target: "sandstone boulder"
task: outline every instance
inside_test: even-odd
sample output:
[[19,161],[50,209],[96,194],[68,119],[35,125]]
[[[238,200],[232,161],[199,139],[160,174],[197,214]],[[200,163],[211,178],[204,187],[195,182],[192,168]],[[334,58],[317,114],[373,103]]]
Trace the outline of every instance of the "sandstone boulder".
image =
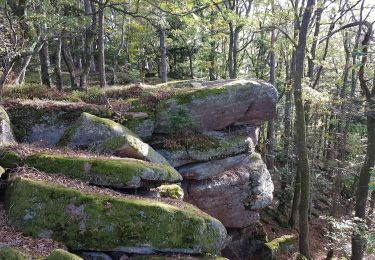
[[11,126],[11,123],[7,113],[1,105],[0,108],[0,145],[2,146],[6,145],[15,144],[16,143],[14,138]]
[[207,162],[213,160],[223,159],[224,158],[246,153],[250,153],[254,148],[252,139],[245,133],[239,133],[233,132],[229,133],[221,132],[211,132],[198,135],[181,136],[176,138],[175,136],[169,137],[163,137],[162,140],[154,140],[154,144],[159,142],[168,144],[172,143],[173,147],[168,147],[155,145],[157,151],[168,160],[173,167],[180,167],[184,165],[200,162]]
[[275,104],[277,99],[277,91],[273,86],[265,82],[256,80],[233,80],[229,81],[217,81],[213,83],[207,82],[202,84],[203,87],[187,89],[174,95],[158,104],[156,111],[154,133],[171,133],[180,131],[187,128],[201,132],[215,130],[220,130],[233,125],[258,125],[265,121],[274,118],[276,111],[276,107],[269,104]]
[[82,180],[91,184],[100,185],[116,188],[136,188],[148,186],[156,186],[162,183],[175,183],[182,180],[181,175],[171,166],[163,164],[159,164],[128,158],[110,158],[102,157],[98,158],[79,155],[74,156],[59,154],[38,153],[23,157],[12,151],[13,152],[5,152],[0,158],[0,165],[8,168],[12,168],[21,165],[27,165],[41,171],[60,174],[68,177],[74,179]]
[[138,136],[124,126],[109,119],[101,118],[84,112],[79,119],[75,122],[73,126],[67,129],[60,141],[60,145],[65,145],[71,148],[76,148],[85,149],[90,148],[100,152],[110,153],[122,157],[126,157],[149,161],[155,163],[169,164],[166,160],[150,146],[142,141]]
[[186,201],[190,202],[206,212],[220,220],[227,228],[244,228],[256,222],[259,218],[259,214],[257,210],[271,203],[273,196],[273,184],[270,175],[259,154],[252,154],[241,161],[238,165],[226,170],[210,179],[201,180],[198,183],[195,179],[190,181],[185,179],[184,183],[185,195]]
[[220,222],[193,206],[182,202],[175,204],[155,200],[123,196],[114,196],[106,194],[86,193],[73,188],[38,180],[33,180],[23,177],[14,180],[8,187],[6,191],[6,208],[10,221],[16,230],[33,237],[48,237],[58,241],[62,241],[68,247],[75,251],[115,251],[128,248],[128,249],[147,248],[152,252],[185,253],[218,253],[225,245],[227,241],[226,230]]

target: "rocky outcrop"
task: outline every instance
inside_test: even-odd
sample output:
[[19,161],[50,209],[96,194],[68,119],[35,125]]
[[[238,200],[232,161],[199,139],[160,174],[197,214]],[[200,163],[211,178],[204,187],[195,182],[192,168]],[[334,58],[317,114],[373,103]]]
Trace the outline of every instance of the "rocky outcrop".
[[185,91],[176,94],[168,99],[164,100],[158,105],[155,122],[155,133],[172,133],[187,127],[192,128],[200,132],[214,130],[220,130],[233,125],[258,125],[265,121],[274,117],[276,112],[276,107],[269,104],[275,104],[277,96],[276,90],[268,83],[252,80],[232,80],[228,81],[206,82],[201,84],[201,87],[185,88]]
[[154,187],[163,183],[174,183],[179,182],[183,179],[175,169],[168,165],[148,162],[135,159],[127,158],[94,157],[90,157],[86,154],[82,155],[78,154],[72,155],[68,155],[56,153],[36,152],[26,156],[22,156],[17,153],[17,147],[13,147],[11,151],[4,151],[0,157],[0,165],[9,168],[13,168],[17,166],[27,165],[41,171],[52,173],[60,174],[68,177],[74,179],[82,180],[92,184],[105,186],[115,188],[127,188]]
[[2,146],[16,143],[12,132],[11,123],[7,113],[1,105],[0,107],[0,146]]
[[67,129],[59,142],[59,145],[64,145],[71,148],[90,149],[97,151],[116,155],[122,157],[133,158],[156,163],[168,164],[167,160],[146,143],[145,143],[135,134],[130,130],[123,126],[109,119],[98,117],[84,112],[76,121],[73,126]]
[[[108,108],[81,104],[67,105],[58,103],[46,110],[46,102],[41,101],[40,108],[32,104],[17,104],[23,108],[19,110],[10,104],[5,105],[12,121],[18,121],[15,125],[15,134],[18,140],[44,146],[57,146],[80,150],[89,150],[104,156],[105,160],[92,156],[73,156],[75,160],[69,155],[56,158],[55,154],[35,154],[22,160],[35,168],[52,173],[57,173],[98,185],[103,185],[118,188],[146,188],[149,193],[157,192],[159,196],[173,197],[190,203],[221,221],[228,230],[232,240],[224,251],[244,259],[249,255],[254,226],[259,218],[259,211],[272,202],[273,185],[270,174],[260,156],[256,151],[260,126],[266,121],[273,118],[276,112],[277,90],[266,82],[254,80],[228,80],[212,82],[193,82],[193,84],[168,84],[143,90],[141,95],[124,100],[129,109],[120,115],[112,113]],[[142,250],[152,253],[161,248],[165,251],[173,247],[172,238],[181,243],[183,239],[173,233],[165,233],[168,243],[161,245],[156,243],[153,237],[162,238],[146,229],[148,247],[142,247],[147,242],[143,241],[134,246],[124,246],[125,250]],[[224,247],[224,237],[219,236],[220,246],[212,246],[205,250],[201,238],[188,235],[180,249],[188,253],[216,251]],[[190,220],[197,223],[194,232],[200,236],[205,232],[210,232],[207,225],[194,217]],[[167,185],[150,191],[159,184],[181,182],[184,193],[180,188],[174,189]],[[185,242],[194,243],[198,240],[201,250],[185,246]],[[185,232],[189,228],[180,222],[172,230],[178,226]],[[131,221],[144,222],[141,215],[139,215]],[[17,162],[16,158],[8,154],[7,161]],[[83,244],[82,250],[90,251],[90,245]],[[139,241],[139,233],[134,233],[134,241]],[[131,226],[130,222],[120,222],[126,227]],[[160,221],[159,216],[151,215],[156,218],[154,225]],[[126,157],[114,159],[107,156]],[[26,123],[20,124],[23,119]],[[76,241],[80,246],[81,241]]]
[[11,223],[18,230],[31,237],[45,237],[60,241],[73,250],[111,251],[152,253],[159,252],[194,253],[218,253],[225,245],[227,240],[225,228],[220,222],[191,205],[184,203],[170,203],[142,198],[88,193],[60,185],[52,184],[48,182],[21,177],[13,181],[6,190],[6,206]]

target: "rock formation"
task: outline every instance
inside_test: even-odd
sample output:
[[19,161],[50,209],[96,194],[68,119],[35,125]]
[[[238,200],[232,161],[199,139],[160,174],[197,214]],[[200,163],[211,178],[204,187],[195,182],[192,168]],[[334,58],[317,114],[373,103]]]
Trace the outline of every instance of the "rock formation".
[[[14,125],[15,134],[18,141],[45,147],[67,147],[63,155],[53,150],[40,149],[29,154],[18,151],[3,150],[0,165],[8,168],[17,165],[29,165],[43,172],[56,173],[91,184],[124,189],[139,188],[177,198],[185,198],[181,208],[155,201],[150,202],[102,197],[98,195],[97,200],[103,202],[110,201],[110,208],[93,202],[90,196],[72,191],[67,187],[56,188],[61,194],[55,194],[69,199],[60,202],[61,215],[71,214],[77,223],[74,227],[61,220],[50,220],[52,226],[40,222],[36,212],[30,211],[33,205],[43,205],[41,212],[55,207],[43,199],[43,195],[37,196],[10,212],[15,226],[25,232],[35,236],[48,233],[52,237],[77,245],[77,250],[103,250],[143,248],[148,253],[157,252],[193,253],[218,252],[228,245],[223,252],[230,258],[232,253],[245,259],[251,249],[251,241],[259,215],[259,211],[272,202],[273,183],[260,155],[256,151],[259,128],[265,122],[275,116],[277,95],[276,89],[267,83],[254,80],[227,80],[189,85],[167,84],[159,88],[145,89],[142,95],[128,99],[129,109],[120,117],[106,107],[79,103],[73,104],[40,102],[36,105],[26,101],[12,101],[4,104]],[[22,177],[11,185],[9,195],[15,194],[14,190],[24,189],[24,200],[31,196],[30,190],[39,190],[52,196],[53,184],[45,184]],[[71,229],[81,227],[84,233],[89,229],[92,236],[100,236],[101,240],[120,241],[120,243],[99,243],[89,236],[86,241],[81,241],[78,234],[72,238],[57,235],[58,225]],[[90,209],[94,209],[105,215],[111,214],[116,227],[110,227],[117,232],[101,234],[103,230],[111,226],[107,219],[96,215]],[[183,197],[180,189],[164,187],[156,188],[159,184],[180,182],[184,192]],[[131,228],[128,241],[116,236],[122,232],[121,228]],[[38,224],[38,230],[25,228],[29,220]],[[151,233],[153,224],[163,227],[160,234]],[[122,214],[120,209],[129,207],[136,210],[128,215]],[[96,230],[94,223],[87,222],[87,218],[95,218],[101,230]],[[229,244],[222,223],[231,237]],[[196,208],[186,203],[194,204]]]

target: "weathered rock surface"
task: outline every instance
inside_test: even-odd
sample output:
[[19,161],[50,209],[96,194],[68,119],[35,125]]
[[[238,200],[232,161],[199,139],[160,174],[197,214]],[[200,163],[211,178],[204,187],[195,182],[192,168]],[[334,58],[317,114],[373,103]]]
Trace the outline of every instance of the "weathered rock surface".
[[14,144],[16,143],[12,132],[11,123],[7,113],[1,105],[0,108],[0,145],[5,145]]
[[272,200],[273,184],[269,173],[259,155],[254,154],[245,158],[234,167],[226,170],[210,179],[199,181],[184,181],[185,195],[185,200],[195,205],[204,211],[219,219],[226,227],[233,228],[244,228],[254,223],[259,219],[259,215],[256,210],[268,205]]
[[58,241],[62,241],[73,250],[114,251],[123,248],[148,248],[153,252],[202,253],[218,253],[227,243],[226,230],[220,222],[189,204],[181,203],[175,205],[148,199],[120,197],[107,195],[86,193],[70,188],[45,182],[22,178],[17,178],[8,187],[6,191],[6,207],[11,223],[17,230],[34,237],[49,237]]
[[189,127],[201,132],[203,131],[220,130],[232,125],[258,125],[265,121],[274,117],[276,112],[276,107],[268,104],[276,104],[277,92],[273,86],[263,81],[247,80],[234,80],[232,81],[227,81],[211,83],[207,82],[202,84],[203,87],[193,88],[186,91],[161,102],[157,108],[154,133],[171,133]]
[[66,130],[60,141],[60,145],[65,145],[71,148],[76,148],[85,149],[90,148],[100,152],[103,152],[117,155],[121,157],[125,157],[139,159],[157,163],[169,164],[165,159],[150,146],[142,141],[137,135],[125,127],[109,119],[98,117],[84,112],[79,119],[75,122],[73,126]]
[[[239,154],[251,153],[254,148],[252,139],[245,133],[210,132],[197,136],[183,136],[176,141],[176,137],[163,137],[162,140],[155,139],[154,142],[155,146],[158,152],[166,158],[173,167],[180,167],[187,164],[202,162],[207,162],[213,160],[217,160],[238,155]],[[165,143],[177,142],[175,147],[170,148],[156,145],[159,142],[167,142]]]
[[151,163],[135,159],[125,158],[99,158],[76,155],[76,156],[57,154],[37,153],[23,158],[15,152],[4,152],[0,158],[0,165],[8,168],[12,168],[17,166],[26,165],[48,173],[57,173],[73,179],[77,179],[97,185],[101,185],[116,188],[135,188],[147,186],[155,186],[161,183],[175,183],[181,181],[182,177],[175,169],[168,165]]

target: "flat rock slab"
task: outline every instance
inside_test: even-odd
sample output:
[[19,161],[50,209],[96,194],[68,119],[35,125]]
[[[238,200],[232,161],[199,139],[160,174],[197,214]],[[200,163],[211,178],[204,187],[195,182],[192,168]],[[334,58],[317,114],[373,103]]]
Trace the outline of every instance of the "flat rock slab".
[[100,185],[116,188],[136,188],[148,186],[156,186],[162,183],[175,183],[182,180],[181,175],[172,167],[168,165],[154,163],[128,158],[91,157],[78,155],[74,156],[72,155],[37,153],[23,157],[14,152],[9,151],[2,154],[0,158],[0,165],[9,168],[14,168],[18,166],[27,165],[41,171],[60,174],[68,177],[74,179],[82,180],[91,184]]
[[78,251],[115,251],[119,248],[147,248],[161,252],[218,253],[225,245],[227,241],[227,234],[223,225],[217,220],[187,203],[171,204],[155,200],[99,194],[84,193],[77,190],[43,181],[32,180],[27,178],[16,178],[8,187],[6,191],[6,207],[9,218],[15,229],[27,235],[35,237],[48,237],[61,242],[73,250]]
[[188,128],[194,129],[199,132],[214,130],[220,130],[232,125],[246,125],[244,124],[258,125],[274,117],[276,114],[277,90],[271,85],[263,81],[255,80],[237,80],[226,82],[216,82],[211,86],[195,88],[190,88],[173,96],[161,102],[156,109],[155,126],[154,133],[173,133]]

